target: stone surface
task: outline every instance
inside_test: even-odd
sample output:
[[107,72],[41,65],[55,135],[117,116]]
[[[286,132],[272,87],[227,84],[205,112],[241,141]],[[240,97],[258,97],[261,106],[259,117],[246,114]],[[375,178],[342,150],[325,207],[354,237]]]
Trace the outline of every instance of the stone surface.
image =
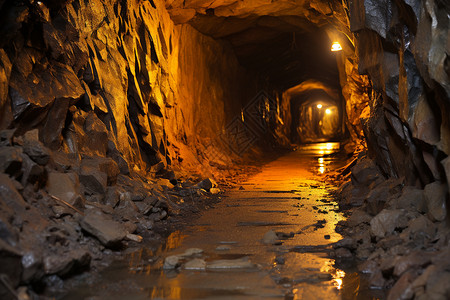
[[84,187],[87,193],[94,194],[105,194],[107,186],[108,180],[108,175],[100,169],[100,165],[96,163],[88,162],[83,162],[80,168],[79,176],[80,182]]
[[49,194],[58,198],[76,207],[80,208],[84,207],[85,200],[80,193],[80,184],[78,176],[76,173],[66,173],[52,172],[48,174],[47,186],[47,190]]
[[[0,239],[0,262],[2,267],[0,273],[4,277],[11,283],[11,287],[15,288],[19,283],[21,278],[22,266],[21,261],[22,255],[18,250],[4,242],[4,241]],[[0,288],[0,295],[2,295],[4,291],[3,288]]]
[[56,274],[63,277],[75,272],[82,270],[89,266],[91,259],[91,255],[86,250],[82,249],[78,249],[76,250],[72,250],[63,254],[55,255],[48,256],[44,258],[44,270],[47,275]]
[[22,151],[20,148],[8,147],[4,147],[0,148],[0,170],[2,173],[6,173],[12,176],[17,177],[20,175],[22,164]]
[[420,189],[413,187],[405,187],[402,192],[401,196],[391,201],[390,205],[395,209],[405,209],[412,208],[424,214],[427,210],[427,206],[424,191]]
[[39,187],[40,187],[44,186],[47,180],[47,173],[46,169],[42,166],[39,165],[30,159],[27,155],[23,154],[22,157],[22,177],[21,182],[24,187],[27,183],[29,183],[33,184],[37,183]]
[[183,268],[187,270],[205,270],[206,268],[206,261],[202,259],[197,258],[186,262],[183,266]]
[[384,209],[370,221],[370,229],[372,234],[377,237],[382,238],[393,233],[395,229],[404,225],[405,219],[403,221],[404,211],[400,210],[390,210]]
[[113,220],[105,215],[101,213],[89,213],[80,220],[80,225],[85,231],[94,236],[104,245],[108,247],[115,247],[119,245],[121,241],[125,238],[128,232],[126,230],[123,225]]
[[198,183],[197,186],[198,187],[205,190],[209,191],[213,188],[216,188],[217,186],[217,184],[213,179],[209,178]]
[[273,230],[269,230],[271,231],[266,232],[263,237],[262,239],[262,243],[267,244],[274,244],[278,242],[279,240],[277,235]]
[[252,269],[256,267],[256,265],[251,262],[248,257],[243,257],[245,258],[226,260],[215,260],[207,263],[206,268],[208,270],[220,270],[239,269]]
[[165,258],[163,266],[163,269],[167,270],[171,270],[176,268],[180,266],[181,265],[180,258],[180,257],[175,255],[173,256],[169,256]]
[[19,214],[24,212],[28,208],[28,204],[24,200],[21,194],[17,190],[13,181],[6,175],[0,173],[0,200],[15,212]]
[[37,129],[29,131],[24,134],[24,144],[23,151],[34,161],[40,165],[46,165],[50,159],[51,151],[42,144],[39,140],[39,134]]
[[442,184],[435,182],[425,186],[424,193],[426,201],[427,209],[429,218],[433,221],[442,221],[446,218],[447,212],[446,202],[448,190],[447,184]]

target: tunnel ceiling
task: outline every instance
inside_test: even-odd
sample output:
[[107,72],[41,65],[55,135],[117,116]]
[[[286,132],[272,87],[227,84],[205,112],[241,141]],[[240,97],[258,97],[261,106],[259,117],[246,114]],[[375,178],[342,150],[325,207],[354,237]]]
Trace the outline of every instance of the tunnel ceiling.
[[223,0],[214,1],[200,0],[196,1],[165,1],[174,23],[188,23],[201,32],[214,38],[227,40],[232,46],[241,64],[245,67],[256,71],[271,84],[284,91],[308,79],[315,79],[334,87],[339,87],[337,67],[334,54],[329,51],[329,38],[325,30],[338,26],[339,20],[343,18],[342,4],[329,1],[230,1]]

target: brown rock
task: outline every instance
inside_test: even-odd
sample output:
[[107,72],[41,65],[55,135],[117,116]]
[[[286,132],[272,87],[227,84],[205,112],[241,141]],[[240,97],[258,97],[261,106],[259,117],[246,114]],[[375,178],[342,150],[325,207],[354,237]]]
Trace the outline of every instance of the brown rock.
[[80,194],[80,184],[78,176],[76,173],[66,173],[52,172],[48,174],[47,186],[47,190],[49,194],[67,202],[72,205],[76,207],[83,208],[85,200]]
[[34,161],[40,165],[44,166],[49,162],[51,151],[47,148],[39,141],[38,134],[38,130],[34,129],[25,133],[24,138],[24,142],[23,151]]
[[85,188],[85,192],[92,194],[105,194],[107,186],[108,181],[108,177],[106,173],[100,170],[99,164],[90,161],[87,163],[82,163],[79,174],[80,181]]
[[113,220],[108,216],[101,213],[94,213],[92,212],[87,214],[81,219],[80,224],[83,230],[96,237],[101,243],[107,247],[116,247],[126,236],[128,232],[125,227],[121,224]]
[[450,294],[450,284],[449,286],[450,278],[450,272],[446,271],[441,271],[439,272],[433,272],[428,278],[426,288],[426,293],[427,299],[434,300],[441,300],[448,299]]
[[403,275],[400,278],[390,290],[388,295],[387,300],[410,299],[412,298],[414,294],[411,288],[411,284],[417,276],[413,272],[408,272]]
[[0,173],[0,200],[4,203],[17,214],[24,213],[29,206],[24,200],[21,195],[17,190],[13,181],[6,175]]
[[22,159],[22,151],[20,148],[10,147],[2,147],[0,150],[0,172],[9,174],[14,177],[19,177],[21,173]]
[[428,213],[428,217],[433,221],[443,221],[447,214],[446,201],[448,190],[447,184],[441,184],[437,182],[433,182],[425,186],[424,190],[427,207]]
[[46,169],[42,166],[39,165],[30,159],[27,155],[23,154],[22,155],[23,162],[22,165],[22,177],[21,182],[24,187],[27,183],[29,183],[33,184],[38,183],[38,186],[44,186],[46,182],[47,178],[47,173]]
[[218,186],[216,182],[212,179],[210,178],[208,178],[198,183],[197,186],[198,187],[207,191],[208,191],[212,188],[216,188]]
[[370,185],[374,182],[379,180],[383,178],[373,160],[365,158],[360,161],[352,168],[351,173],[351,177],[353,185],[360,185],[368,187]]
[[406,186],[403,190],[401,196],[390,201],[391,207],[395,209],[406,209],[413,208],[418,211],[423,213],[426,212],[427,208],[424,191],[415,187]]
[[335,254],[337,258],[352,258],[353,256],[351,252],[346,248],[339,248],[335,250]]
[[376,289],[380,289],[384,288],[385,284],[386,284],[386,280],[380,270],[375,270],[371,275],[369,279],[370,285],[370,287]]
[[355,227],[362,223],[366,223],[369,224],[372,218],[372,216],[371,216],[364,211],[359,209],[352,211],[352,214],[347,221],[349,227]]
[[56,274],[63,277],[78,272],[76,271],[82,270],[89,266],[91,259],[91,255],[86,250],[82,249],[77,249],[61,254],[48,256],[44,258],[44,270],[47,275]]
[[416,251],[409,254],[406,256],[401,257],[397,257],[395,260],[394,275],[398,277],[399,277],[405,272],[410,269],[415,268],[422,267],[430,263],[430,259],[427,253],[422,252],[418,251]]
[[407,221],[404,217],[405,212],[402,210],[390,210],[384,209],[370,221],[370,229],[372,234],[377,237],[382,238],[393,233],[396,228],[401,227],[406,227],[406,223]]
[[[5,276],[11,284],[13,288],[17,287],[20,281],[22,269],[21,260],[22,256],[19,250],[13,247],[5,242],[0,238],[0,263],[1,267],[0,276]],[[3,293],[4,292],[2,287],[0,287],[0,297]]]

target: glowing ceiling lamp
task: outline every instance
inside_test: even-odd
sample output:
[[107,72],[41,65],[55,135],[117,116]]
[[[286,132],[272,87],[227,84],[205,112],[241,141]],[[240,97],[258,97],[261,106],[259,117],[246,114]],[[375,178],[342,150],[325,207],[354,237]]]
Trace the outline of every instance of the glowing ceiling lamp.
[[342,47],[340,43],[336,41],[334,42],[333,43],[331,47],[331,51],[334,52],[341,51],[342,49]]
[[322,108],[322,104],[317,104],[317,108],[320,109]]
[[326,114],[330,114],[333,112],[329,109],[326,109],[325,112]]

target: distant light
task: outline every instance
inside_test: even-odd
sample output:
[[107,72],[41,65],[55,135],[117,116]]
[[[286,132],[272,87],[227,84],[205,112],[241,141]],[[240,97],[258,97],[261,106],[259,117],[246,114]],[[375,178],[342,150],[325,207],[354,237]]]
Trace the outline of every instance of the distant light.
[[322,108],[322,104],[317,104],[317,108],[320,109]]
[[319,171],[322,175],[325,171],[325,168],[323,167],[319,167]]
[[334,42],[333,43],[331,47],[331,51],[334,52],[341,51],[342,49],[342,47],[340,43],[336,41]]
[[325,112],[326,114],[330,114],[333,112],[329,109],[326,109]]

